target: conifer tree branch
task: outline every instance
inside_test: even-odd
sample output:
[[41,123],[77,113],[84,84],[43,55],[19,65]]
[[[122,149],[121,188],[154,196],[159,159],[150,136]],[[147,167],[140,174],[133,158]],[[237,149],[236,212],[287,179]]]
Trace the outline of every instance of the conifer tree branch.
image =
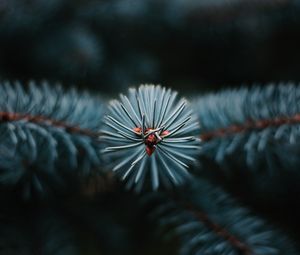
[[188,170],[189,166],[195,162],[200,150],[200,139],[195,137],[199,135],[199,125],[196,117],[190,108],[190,104],[184,99],[177,99],[177,92],[165,88],[158,85],[146,84],[136,89],[133,88],[129,89],[128,96],[120,95],[120,100],[112,100],[105,120],[105,124],[100,139],[107,147],[102,151],[111,167],[121,178],[127,182],[127,188],[133,188],[139,192],[146,186],[150,184],[153,190],[157,189],[161,186],[167,187],[180,185],[190,178]]
[[180,250],[180,255],[199,254],[207,254],[216,255],[220,254],[245,255],[266,255],[285,254],[287,255],[298,254],[296,249],[291,241],[282,233],[269,226],[265,221],[255,215],[247,209],[241,206],[221,189],[218,188],[204,180],[196,179],[189,184],[186,188],[178,192],[176,196],[161,193],[151,194],[146,197],[144,203],[151,205],[150,217],[158,222],[166,231],[164,232],[166,236],[178,235],[181,239]]
[[67,123],[62,121],[58,121],[44,116],[35,116],[28,114],[23,114],[11,112],[0,112],[0,122],[8,122],[23,121],[30,122],[35,124],[52,126],[56,128],[61,128],[65,130],[66,132],[71,133],[89,136],[93,138],[98,137],[100,133],[96,132],[92,132],[91,130],[85,129],[81,129],[80,127],[73,125],[71,125]]
[[204,212],[194,206],[190,203],[186,203],[185,202],[184,207],[185,208],[194,215],[196,219],[197,219],[210,229],[217,235],[226,240],[237,250],[238,250],[243,253],[241,254],[248,255],[254,255],[253,251],[252,250],[248,245],[243,242],[237,237],[231,233],[226,229],[217,223],[211,220],[209,216]]
[[274,173],[274,169],[285,169],[292,170],[297,169],[299,165],[300,121],[300,109],[299,105],[300,95],[300,89],[298,85],[290,84],[281,84],[277,85],[271,84],[264,87],[243,88],[232,90],[225,90],[218,93],[205,95],[199,98],[194,101],[194,109],[198,116],[201,126],[201,138],[203,142],[201,152],[203,156],[211,159],[218,163],[222,168],[230,168],[235,167],[252,169],[257,172],[259,169],[263,169],[267,173]]
[[101,144],[98,139],[105,108],[103,101],[100,97],[94,97],[85,92],[80,93],[73,89],[66,91],[59,86],[51,86],[45,82],[37,85],[32,81],[26,90],[18,83],[12,84],[5,82],[0,85],[0,135],[1,139],[0,150],[0,186],[20,187],[25,197],[31,196],[32,193],[45,194],[58,187],[63,187],[67,178],[63,175],[74,176],[87,175],[94,169],[99,169],[101,162],[100,152]]
[[300,114],[294,114],[296,115],[285,117],[276,117],[273,119],[264,119],[255,121],[249,120],[247,121],[243,124],[235,125],[231,125],[227,127],[218,129],[215,130],[210,132],[206,132],[200,135],[201,139],[204,141],[208,141],[215,138],[219,138],[237,134],[239,133],[250,132],[253,130],[261,131],[268,128],[273,127],[279,127],[283,125],[287,125],[300,124]]

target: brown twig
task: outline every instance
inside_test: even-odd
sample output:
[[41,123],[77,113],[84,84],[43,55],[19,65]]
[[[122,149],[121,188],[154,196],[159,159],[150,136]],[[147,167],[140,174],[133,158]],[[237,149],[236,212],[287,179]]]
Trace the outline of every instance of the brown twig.
[[300,122],[300,114],[295,114],[294,116],[288,117],[279,117],[274,119],[258,120],[256,121],[250,120],[243,124],[239,124],[229,126],[225,128],[221,128],[213,131],[211,132],[207,132],[200,135],[201,139],[204,141],[208,141],[213,139],[244,132],[251,130],[261,130],[272,126],[276,127],[287,124],[299,124]]
[[198,220],[202,222],[209,228],[219,236],[225,239],[226,240],[234,247],[245,255],[255,255],[251,248],[246,244],[244,243],[234,235],[224,228],[218,224],[214,222],[203,212],[189,203],[186,203],[185,206]]
[[56,127],[65,129],[67,132],[71,133],[75,133],[92,137],[97,137],[100,135],[97,133],[87,129],[83,129],[75,125],[71,125],[62,121],[55,120],[44,116],[36,116],[28,114],[15,113],[11,112],[0,112],[0,122],[7,122],[18,121],[22,120],[33,123],[54,126]]

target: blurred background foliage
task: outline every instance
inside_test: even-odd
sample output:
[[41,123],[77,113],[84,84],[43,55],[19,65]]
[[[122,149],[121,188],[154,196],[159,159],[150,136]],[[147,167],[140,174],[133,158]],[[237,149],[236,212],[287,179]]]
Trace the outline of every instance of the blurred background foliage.
[[129,86],[144,83],[160,83],[182,90],[214,89],[226,86],[234,86],[242,83],[265,82],[287,80],[298,80],[300,76],[298,71],[300,52],[298,48],[300,41],[300,3],[296,0],[265,0],[261,1],[221,0],[172,0],[21,0],[0,0],[0,63],[1,77],[26,81],[30,79],[59,81],[108,93],[123,90]]

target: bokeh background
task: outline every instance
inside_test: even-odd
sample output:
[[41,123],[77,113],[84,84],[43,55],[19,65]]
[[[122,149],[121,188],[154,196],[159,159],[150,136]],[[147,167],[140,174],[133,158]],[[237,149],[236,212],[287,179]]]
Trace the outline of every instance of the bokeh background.
[[184,91],[213,90],[228,86],[232,87],[247,84],[299,80],[300,38],[300,1],[294,0],[124,0],[0,0],[0,78],[5,79],[16,79],[24,81],[31,79],[40,80],[45,79],[56,82],[61,82],[67,86],[74,85],[107,93],[115,93],[120,90],[125,91],[127,87],[144,83],[158,83]]

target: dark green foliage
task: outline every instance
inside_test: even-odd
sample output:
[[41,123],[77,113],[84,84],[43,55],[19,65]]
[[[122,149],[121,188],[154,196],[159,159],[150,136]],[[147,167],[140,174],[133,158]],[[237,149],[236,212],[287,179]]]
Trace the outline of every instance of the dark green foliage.
[[[81,192],[89,194],[78,187],[74,190],[70,183],[75,186],[92,174],[101,174],[104,163],[99,154],[106,147],[101,143],[107,139],[118,143],[122,138],[126,148],[135,139],[130,132],[141,124],[143,130],[159,117],[164,121],[164,116],[156,115],[156,102],[167,106],[166,101],[158,96],[166,93],[170,98],[170,109],[165,110],[168,120],[164,126],[169,132],[176,131],[176,137],[164,137],[165,147],[169,141],[179,145],[178,150],[169,150],[167,168],[170,175],[177,175],[179,160],[199,153],[200,144],[193,138],[192,148],[186,143],[191,140],[188,135],[180,136],[186,132],[196,132],[198,128],[197,120],[190,117],[190,110],[183,111],[186,105],[182,101],[174,108],[175,94],[167,90],[163,94],[160,87],[143,86],[138,90],[131,90],[129,97],[132,107],[138,111],[134,114],[126,98],[121,96],[122,105],[113,101],[110,110],[119,121],[106,118],[106,123],[112,130],[102,129],[105,107],[103,99],[73,90],[65,91],[59,86],[51,88],[46,82],[38,86],[31,82],[26,90],[18,83],[3,83],[0,87],[0,114],[1,148],[0,152],[1,188],[18,189],[23,197],[43,196],[52,192],[63,195],[62,186],[76,197]],[[274,159],[269,159],[262,153],[278,143],[281,146],[297,145],[298,119],[298,87],[293,85],[279,86],[271,86],[265,87],[221,92],[217,95],[207,95],[197,99],[193,105],[201,123],[201,129],[198,135],[202,138],[201,159],[216,159],[221,167],[247,167],[253,171],[265,170],[264,176],[280,169],[285,169],[296,172],[297,161],[290,161],[286,154],[277,152]],[[292,244],[287,240],[286,235],[275,230],[252,212],[240,206],[222,190],[201,179],[191,178],[186,187],[178,188],[172,194],[155,193],[148,202],[153,215],[160,224],[168,228],[170,234],[178,233],[182,240],[180,254],[243,254],[250,255],[297,254]],[[61,201],[53,207],[36,206],[36,211],[32,213],[33,207],[28,208],[21,206],[10,215],[10,207],[5,208],[1,214],[0,246],[4,254],[31,254],[37,251],[45,255],[60,252],[64,254],[82,254],[86,248],[92,253],[99,250],[118,253],[118,249],[113,248],[112,240],[130,251],[129,245],[132,241],[132,233],[126,223],[122,229],[111,217],[109,212],[98,206],[107,203],[105,196],[95,204],[86,204],[78,199],[70,200],[65,207]],[[123,185],[114,187],[108,177],[100,182],[107,181],[107,188],[122,201],[122,206],[137,198],[125,196],[123,201]],[[151,180],[140,171],[145,171],[146,163],[131,177],[131,183],[137,182],[140,188],[148,182],[156,183],[155,188],[158,188],[158,179]],[[131,220],[129,224],[136,224],[134,213],[123,209],[121,214]],[[254,151],[243,149],[253,136],[257,137],[250,148]],[[120,160],[126,162],[135,154],[126,152]],[[24,222],[15,212],[22,211],[29,220]],[[146,154],[144,140],[140,140],[142,155]],[[281,165],[277,164],[276,168],[268,163],[281,159]],[[253,157],[255,165],[247,161],[248,153]],[[120,146],[107,148],[103,151],[120,150]],[[112,164],[120,165],[114,158],[105,168]],[[145,111],[150,119],[144,119],[141,109]],[[126,209],[134,208],[138,212],[137,204]],[[133,126],[128,128],[123,127],[132,122]],[[137,179],[138,174],[143,176],[143,180]],[[202,166],[204,170],[207,165],[204,160]],[[82,230],[87,232],[86,236],[81,235]],[[236,177],[234,171],[228,174]],[[117,209],[115,218],[120,214]],[[187,154],[187,149],[194,150]],[[137,92],[141,98],[137,100]],[[254,175],[259,181],[261,177]],[[226,146],[231,146],[230,152]],[[233,156],[239,152],[239,157]],[[103,186],[102,192],[107,192]],[[95,245],[99,241],[101,245]]]
[[[258,171],[262,169],[271,175],[280,170],[291,171],[297,171],[299,164],[299,151],[300,123],[299,112],[300,86],[292,84],[281,84],[262,87],[243,88],[234,90],[227,90],[214,94],[209,94],[201,97],[194,101],[194,106],[195,110],[201,123],[201,136],[203,140],[203,155],[211,157],[223,167],[230,166],[230,164],[239,165],[241,168],[246,166],[253,171]],[[284,151],[289,153],[282,153]]]
[[298,196],[300,191],[298,184],[300,180],[299,169],[300,120],[299,115],[300,110],[298,102],[300,98],[300,92],[299,85],[291,83],[285,84],[270,84],[266,86],[226,90],[201,96],[194,100],[193,106],[201,124],[202,147],[200,161],[205,161],[204,170],[208,165],[215,164],[213,174],[221,183],[226,184],[239,193],[244,193],[255,203],[259,201],[287,204]]
[[104,53],[103,44],[100,38],[96,37],[87,27],[77,27],[72,24],[70,25],[54,31],[51,35],[43,37],[36,46],[32,53],[34,57],[32,60],[35,65],[43,67],[41,71],[43,75],[49,76],[49,74],[54,73],[63,79],[64,78],[72,77],[76,72],[76,76],[81,79],[91,73],[99,72],[102,66],[105,52]]
[[[263,176],[284,169],[296,173],[297,161],[289,161],[291,154],[279,153],[269,160],[263,152],[273,149],[276,144],[283,146],[297,145],[298,119],[298,87],[293,85],[264,87],[221,92],[217,95],[207,95],[197,99],[193,105],[202,126],[198,135],[198,121],[191,117],[190,109],[185,109],[185,102],[181,101],[174,108],[175,94],[160,87],[143,86],[138,90],[131,90],[128,100],[121,95],[121,104],[113,101],[110,110],[115,119],[104,118],[105,106],[103,99],[73,90],[66,91],[58,86],[50,88],[47,82],[36,86],[32,81],[26,89],[20,84],[3,83],[0,87],[0,128],[1,134],[0,173],[1,189],[6,188],[3,197],[11,190],[20,190],[23,197],[32,198],[36,195],[40,197],[51,193],[64,194],[61,188],[68,190],[69,195],[63,200],[58,199],[56,206],[21,206],[14,209],[9,206],[0,211],[0,251],[4,254],[74,254],[84,254],[86,248],[92,254],[101,250],[110,254],[118,254],[120,250],[125,249],[124,253],[132,251],[132,231],[129,226],[137,223],[136,215],[139,210],[134,196],[129,197],[124,191],[122,185],[114,186],[108,178],[101,180],[107,182],[109,200],[118,197],[119,205],[123,207],[122,213],[110,206],[108,212],[101,206],[107,203],[105,196],[91,204],[84,203],[78,194],[91,192],[73,188],[92,174],[102,174],[101,169],[112,164],[121,164],[115,159],[107,165],[99,155],[105,147],[102,141],[107,140],[119,143],[122,138],[126,148],[139,137],[132,137],[132,130],[142,124],[142,130],[156,119],[167,117],[166,124],[162,126],[169,132],[165,134],[164,146],[179,145],[178,150],[169,150],[169,155],[163,154],[170,160],[163,166],[168,170],[168,174],[176,176],[181,159],[189,158],[199,153],[200,144],[193,137],[189,146],[190,136],[184,133],[189,132],[202,138],[201,159],[210,159],[219,163],[221,168],[230,169],[230,163],[235,169],[247,167],[254,173],[264,170]],[[222,190],[201,179],[191,178],[187,186],[168,193],[156,193],[146,199],[153,212],[151,216],[168,229],[167,235],[177,233],[181,238],[181,254],[218,254],[273,255],[282,254],[293,255],[298,253],[285,234],[275,230],[248,209],[241,207]],[[130,183],[137,182],[140,188],[148,182],[153,183],[143,172],[147,168],[146,163],[132,176]],[[156,100],[166,108],[166,115],[156,114]],[[139,142],[141,155],[145,154],[144,136]],[[135,154],[126,152],[120,160],[126,162]],[[120,215],[131,221],[126,223],[114,222]],[[169,108],[162,96],[165,92],[171,98]],[[244,148],[252,136],[256,137],[248,150]],[[119,151],[121,147],[106,147],[105,151]],[[110,132],[101,126],[104,119],[110,128]],[[256,164],[247,160],[249,152]],[[176,137],[167,137],[172,131],[176,132]],[[154,188],[158,187],[158,179],[154,179]],[[269,162],[278,161],[276,168]],[[132,122],[133,126],[128,128],[123,127]],[[24,217],[26,221],[17,214],[21,211]],[[142,109],[150,118],[145,119]],[[202,166],[203,170],[207,166],[204,160]],[[135,176],[144,176],[142,181]],[[133,112],[128,101],[137,112]],[[253,175],[260,181],[260,175]],[[228,174],[236,177],[233,171]],[[229,152],[226,146],[232,146]],[[293,153],[297,154],[297,150],[293,148]],[[114,247],[116,241],[120,246]],[[286,181],[282,186],[290,184]],[[102,192],[107,192],[103,186]],[[195,167],[194,172],[199,173]],[[162,153],[159,149],[156,153]],[[88,234],[82,235],[82,231]]]
[[77,90],[64,91],[59,85],[51,89],[46,82],[39,87],[33,83],[29,84],[28,90],[22,88],[19,82],[13,85],[3,82],[0,86],[0,110],[1,114],[0,121],[1,150],[0,157],[0,181],[2,185],[15,186],[21,186],[25,197],[31,196],[31,192],[46,193],[55,187],[55,184],[63,186],[62,178],[65,173],[70,176],[86,175],[99,168],[100,160],[99,156],[100,144],[97,139],[97,133],[100,129],[104,110],[103,100],[92,96],[85,92],[78,94]]
[[288,241],[284,234],[275,230],[271,227],[266,222],[244,207],[242,207],[221,189],[214,186],[206,181],[200,180],[194,180],[186,189],[182,190],[177,194],[153,194],[148,196],[145,200],[152,207],[156,202],[156,205],[150,214],[152,219],[155,219],[166,230],[165,235],[177,235],[181,238],[180,254],[185,255],[196,254],[221,255],[271,255],[275,254],[288,255],[298,254],[294,248],[292,242]]
[[1,75],[6,78],[21,79],[25,80],[46,78],[51,81],[62,80],[66,84],[74,83],[112,92],[117,88],[140,83],[155,83],[163,81],[167,85],[189,88],[220,87],[226,84],[234,84],[238,85],[242,82],[263,81],[286,79],[299,79],[298,67],[299,19],[300,7],[298,1],[264,1],[220,0],[216,1],[150,0],[133,1],[127,0],[32,0],[28,1],[4,0],[0,6],[0,58]]
[[0,28],[2,32],[1,34],[11,36],[15,34],[22,34],[26,37],[26,33],[34,33],[40,29],[47,22],[54,17],[61,8],[63,8],[63,1],[55,0],[39,0],[25,1],[11,0],[9,1],[2,1],[0,6],[1,16],[1,23]]

